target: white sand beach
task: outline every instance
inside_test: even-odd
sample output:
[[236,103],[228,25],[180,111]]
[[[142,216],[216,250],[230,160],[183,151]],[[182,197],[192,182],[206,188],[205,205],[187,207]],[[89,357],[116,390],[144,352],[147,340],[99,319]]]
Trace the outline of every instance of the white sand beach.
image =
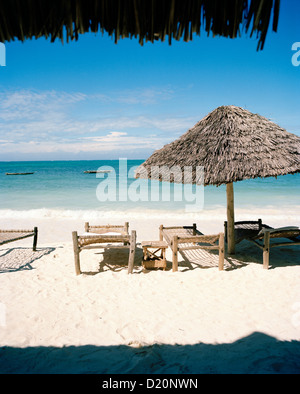
[[[152,373],[197,373],[300,373],[300,246],[275,248],[271,250],[269,271],[262,268],[262,251],[247,241],[238,245],[234,259],[226,258],[225,271],[219,271],[217,264],[205,269],[206,261],[214,261],[207,251],[201,254],[198,261],[188,262],[179,257],[179,272],[172,272],[170,248],[167,252],[168,269],[145,271],[141,266],[141,240],[158,240],[158,225],[189,225],[195,222],[203,233],[210,234],[222,231],[224,212],[214,220],[199,214],[195,220],[191,216],[176,214],[171,218],[164,214],[116,213],[112,218],[107,214],[90,218],[88,213],[76,216],[54,217],[46,212],[29,212],[18,217],[2,217],[1,228],[28,228],[39,226],[38,251],[32,252],[32,238],[2,245],[0,251],[0,373]],[[83,275],[75,276],[71,231],[82,232],[86,220],[94,224],[121,224],[130,221],[130,228],[137,231],[137,246],[134,273],[127,275],[127,251],[105,251],[95,249],[81,252]],[[272,211],[265,210],[264,222],[275,227],[287,225],[299,225],[299,217],[286,214],[274,216]],[[247,219],[242,211],[236,211],[240,220]]]

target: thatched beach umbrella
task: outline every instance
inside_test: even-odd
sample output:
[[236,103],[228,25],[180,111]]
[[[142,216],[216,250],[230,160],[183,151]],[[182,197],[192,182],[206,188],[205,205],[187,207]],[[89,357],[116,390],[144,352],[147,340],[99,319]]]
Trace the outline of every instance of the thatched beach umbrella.
[[53,0],[49,1],[39,0],[10,0],[0,2],[0,42],[7,42],[17,39],[22,41],[29,39],[43,37],[50,38],[53,43],[57,38],[63,40],[77,40],[80,34],[91,32],[105,32],[114,37],[116,43],[120,38],[131,37],[138,38],[141,45],[146,41],[163,40],[167,39],[171,45],[172,39],[190,41],[194,34],[199,35],[201,31],[216,36],[235,38],[250,31],[250,35],[256,34],[258,39],[258,49],[263,49],[267,33],[271,25],[273,31],[277,31],[280,4],[280,0],[229,0],[222,2],[218,0],[123,0]]
[[[221,106],[210,113],[184,134],[177,140],[154,152],[140,167],[136,172],[136,177],[164,180],[163,172],[151,171],[152,166],[164,166],[168,167],[179,166],[183,171],[185,166],[192,166],[193,170],[192,178],[187,183],[201,183],[205,185],[217,185],[226,184],[227,198],[228,248],[230,254],[234,254],[234,207],[233,182],[259,177],[264,178],[300,172],[300,137],[290,133],[269,120],[257,114],[252,113],[242,108],[234,106]],[[198,166],[204,166],[204,179],[197,179],[197,174],[194,170]]]

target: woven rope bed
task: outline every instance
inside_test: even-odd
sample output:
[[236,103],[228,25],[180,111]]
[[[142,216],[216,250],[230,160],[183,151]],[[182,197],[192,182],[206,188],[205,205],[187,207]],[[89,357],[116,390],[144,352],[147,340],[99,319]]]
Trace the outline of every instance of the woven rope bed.
[[79,253],[85,249],[104,248],[102,249],[121,248],[129,249],[128,269],[128,273],[132,273],[133,269],[136,244],[136,231],[132,230],[130,235],[128,231],[129,227],[129,223],[127,222],[123,225],[112,225],[90,226],[88,222],[85,225],[85,233],[80,235],[76,231],[72,232],[76,275],[78,275],[82,273],[80,265],[80,260]]
[[[300,245],[300,228],[295,226],[277,228],[273,228],[265,224],[263,224],[261,218],[256,221],[242,221],[234,223],[234,228],[235,242],[238,243],[243,240],[247,240],[253,243],[261,249],[263,250],[263,268],[268,269],[269,267],[269,257],[271,248],[281,246],[291,246]],[[225,241],[227,241],[227,222],[224,222],[225,237]],[[279,242],[270,242],[271,239],[283,239]]]
[[[184,260],[199,259],[199,252],[205,250],[217,250],[219,253],[218,263],[219,270],[224,270],[224,233],[209,235],[203,235],[197,228],[195,223],[193,226],[178,226],[168,227],[160,226],[159,234],[160,240],[165,239],[172,251],[172,263],[173,271],[178,271],[178,251],[184,259]],[[213,259],[210,258],[210,262],[209,266],[215,266],[216,264],[215,258]],[[204,261],[205,257],[201,256],[200,260]]]
[[0,230],[0,245],[1,245],[16,241],[30,237],[33,237],[33,251],[36,251],[37,241],[38,232],[38,228],[36,227],[35,226],[33,230]]

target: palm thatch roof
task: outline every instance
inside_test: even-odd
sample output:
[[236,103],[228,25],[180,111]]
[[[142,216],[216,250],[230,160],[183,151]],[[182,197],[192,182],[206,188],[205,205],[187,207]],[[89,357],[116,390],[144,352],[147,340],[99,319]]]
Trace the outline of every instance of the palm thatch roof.
[[[187,182],[207,185],[211,184],[219,186],[219,185],[257,177],[273,177],[300,172],[300,137],[290,133],[264,117],[239,107],[233,106],[221,106],[210,113],[178,139],[155,152],[136,170],[136,177],[164,180],[168,178],[170,168],[178,166],[182,171],[186,165],[193,167],[193,178]],[[197,174],[195,170],[197,166],[204,166],[204,179],[197,179]],[[180,178],[176,181],[176,177],[170,181],[181,182]],[[159,165],[161,171],[156,171]]]
[[273,13],[272,29],[276,32],[278,21],[280,0],[229,0],[221,2],[217,0],[96,0],[10,0],[0,2],[0,41],[5,42],[17,39],[22,41],[43,36],[47,38],[50,36],[52,43],[56,38],[69,40],[78,39],[79,35],[88,32],[107,32],[110,36],[114,36],[116,43],[119,38],[130,37],[138,37],[140,44],[145,41],[164,40],[167,36],[170,44],[172,39],[178,40],[182,38],[186,41],[191,40],[194,33],[199,35],[202,28],[209,34],[233,38],[237,37],[243,29],[251,34],[257,34],[258,42],[258,50],[263,48],[270,22]]

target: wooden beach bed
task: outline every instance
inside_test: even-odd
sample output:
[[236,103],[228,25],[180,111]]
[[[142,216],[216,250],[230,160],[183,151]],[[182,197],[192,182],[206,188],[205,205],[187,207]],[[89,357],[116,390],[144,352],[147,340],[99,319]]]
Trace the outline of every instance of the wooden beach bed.
[[187,251],[204,249],[205,250],[219,250],[219,255],[218,266],[220,271],[224,269],[224,233],[212,235],[205,235],[198,231],[195,223],[193,226],[182,226],[164,227],[162,224],[159,229],[159,238],[162,242],[164,238],[172,250],[172,267],[173,271],[178,271],[178,251],[185,259],[185,254]]
[[36,227],[35,226],[33,230],[0,230],[0,245],[16,241],[30,237],[33,237],[33,251],[36,251],[37,241],[38,232],[38,228]]
[[123,225],[108,225],[90,226],[88,222],[85,225],[85,234],[79,235],[75,230],[72,234],[75,263],[75,269],[76,275],[81,274],[80,261],[80,252],[85,249],[104,248],[102,249],[111,248],[124,248],[129,249],[128,269],[128,273],[132,273],[133,269],[136,244],[136,231],[133,229],[129,235],[129,223],[127,222]]
[[[248,221],[236,222],[234,223],[235,243],[239,243],[243,240],[247,240],[253,243],[261,249],[263,250],[263,269],[269,269],[269,263],[270,249],[279,246],[289,246],[300,245],[300,228],[295,226],[277,228],[273,228],[265,224],[263,224],[261,218],[256,221]],[[227,222],[224,222],[225,236],[225,240],[227,240]],[[269,241],[272,239],[281,239],[281,241],[272,243]]]

